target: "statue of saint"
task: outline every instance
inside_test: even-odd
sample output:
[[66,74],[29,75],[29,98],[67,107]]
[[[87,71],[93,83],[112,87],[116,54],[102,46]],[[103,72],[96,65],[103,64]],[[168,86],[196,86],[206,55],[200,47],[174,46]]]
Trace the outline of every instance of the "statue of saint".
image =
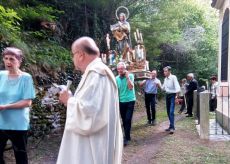
[[131,47],[130,30],[131,30],[129,22],[127,20],[125,13],[120,13],[119,15],[119,19],[117,24],[113,25],[112,24],[110,28],[112,32],[115,39],[117,40],[118,44],[118,50],[119,54],[122,54],[127,44],[128,44],[130,48]]
[[109,53],[109,65],[114,65],[115,63],[116,56],[116,52],[114,50],[110,50]]

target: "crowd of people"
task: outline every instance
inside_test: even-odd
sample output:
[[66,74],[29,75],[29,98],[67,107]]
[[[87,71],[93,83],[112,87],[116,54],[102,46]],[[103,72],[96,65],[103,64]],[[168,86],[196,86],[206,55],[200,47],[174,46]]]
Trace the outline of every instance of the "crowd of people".
[[[83,75],[81,80],[74,94],[70,94],[70,90],[62,90],[59,95],[59,101],[67,107],[66,123],[57,161],[57,164],[80,164],[84,163],[91,164],[120,164],[122,160],[122,154],[123,146],[127,146],[131,140],[131,134],[132,120],[136,98],[134,84],[134,75],[128,72],[124,62],[118,62],[117,67],[118,74],[115,78],[112,72],[102,61],[99,57],[101,53],[94,40],[88,37],[81,37],[74,42],[71,49],[73,62],[76,70],[80,70]],[[26,148],[27,142],[27,134],[29,127],[29,112],[32,101],[35,97],[35,91],[31,75],[20,70],[20,66],[23,58],[22,50],[12,47],[7,47],[2,53],[6,70],[0,72],[0,163],[5,164],[3,155],[7,140],[11,140],[17,164],[27,164],[28,160]],[[190,73],[187,75],[187,79],[182,79],[180,87],[177,77],[171,73],[171,66],[167,66],[163,68],[165,78],[163,84],[157,77],[157,70],[150,71],[150,78],[138,83],[144,89],[146,111],[147,115],[147,124],[152,125],[156,125],[156,101],[159,88],[165,92],[165,97],[166,110],[169,122],[169,127],[164,130],[172,134],[175,132],[175,123],[174,116],[175,104],[181,102],[181,108],[179,112],[182,113],[187,107],[187,117],[192,117],[193,91],[197,90],[198,84],[194,77],[194,74]],[[213,106],[212,110],[216,109],[217,81],[216,77],[212,77],[211,96],[210,104]]]

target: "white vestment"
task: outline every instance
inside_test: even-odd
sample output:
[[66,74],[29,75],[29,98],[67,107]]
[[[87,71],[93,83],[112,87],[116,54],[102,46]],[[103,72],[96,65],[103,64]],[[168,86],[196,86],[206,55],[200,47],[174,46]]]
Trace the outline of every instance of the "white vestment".
[[122,159],[123,139],[119,114],[119,104],[118,91],[115,78],[110,69],[98,58],[97,58],[87,66],[85,73],[84,73],[75,93],[74,96],[69,99],[67,103],[67,115],[65,128],[58,157],[57,164],[120,164]]

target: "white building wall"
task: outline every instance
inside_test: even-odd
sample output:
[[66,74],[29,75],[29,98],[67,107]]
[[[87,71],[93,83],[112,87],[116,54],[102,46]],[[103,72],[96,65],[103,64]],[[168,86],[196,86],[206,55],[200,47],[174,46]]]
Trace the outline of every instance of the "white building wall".
[[[218,61],[218,79],[220,86],[218,101],[217,112],[217,119],[220,124],[230,133],[230,118],[229,120],[230,114],[230,110],[229,112],[230,106],[229,97],[230,89],[230,85],[229,87],[230,81],[230,31],[229,34],[229,39],[228,48],[229,46],[228,53],[228,77],[227,82],[221,82],[221,56],[222,38],[222,26],[224,14],[226,9],[229,8],[230,10],[230,0],[224,0],[224,2],[219,11],[219,38],[218,36],[219,42]],[[223,0],[219,0],[221,1]],[[230,24],[230,21],[229,22]],[[230,25],[229,26],[230,28]]]
[[[221,79],[220,81],[221,77],[221,55],[222,39],[222,24],[225,11],[228,8],[230,8],[230,0],[224,0],[224,3],[222,7],[219,11],[219,45],[218,60],[218,80],[220,83]],[[230,56],[228,55],[228,71],[229,69],[230,70]],[[229,83],[230,72],[230,71],[229,71],[228,72],[228,81]],[[225,86],[227,85],[229,85],[225,83],[221,84]],[[230,34],[229,37],[229,43],[228,43],[230,46]],[[230,54],[230,50],[229,48],[228,54],[229,54]],[[230,24],[230,21],[229,22]]]

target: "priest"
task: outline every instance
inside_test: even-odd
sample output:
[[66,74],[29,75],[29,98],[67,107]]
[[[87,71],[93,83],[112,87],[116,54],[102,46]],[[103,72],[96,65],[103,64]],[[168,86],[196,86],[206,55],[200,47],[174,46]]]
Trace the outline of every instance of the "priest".
[[72,56],[75,67],[75,69],[80,70],[83,74],[82,78],[73,96],[71,97],[68,91],[62,91],[58,100],[67,106],[67,112],[65,128],[57,161],[57,164],[120,164],[122,157],[122,150],[123,146],[122,135],[119,113],[119,104],[118,91],[115,78],[110,69],[103,63],[99,57],[99,50],[93,39],[86,37],[81,37],[72,44]]

